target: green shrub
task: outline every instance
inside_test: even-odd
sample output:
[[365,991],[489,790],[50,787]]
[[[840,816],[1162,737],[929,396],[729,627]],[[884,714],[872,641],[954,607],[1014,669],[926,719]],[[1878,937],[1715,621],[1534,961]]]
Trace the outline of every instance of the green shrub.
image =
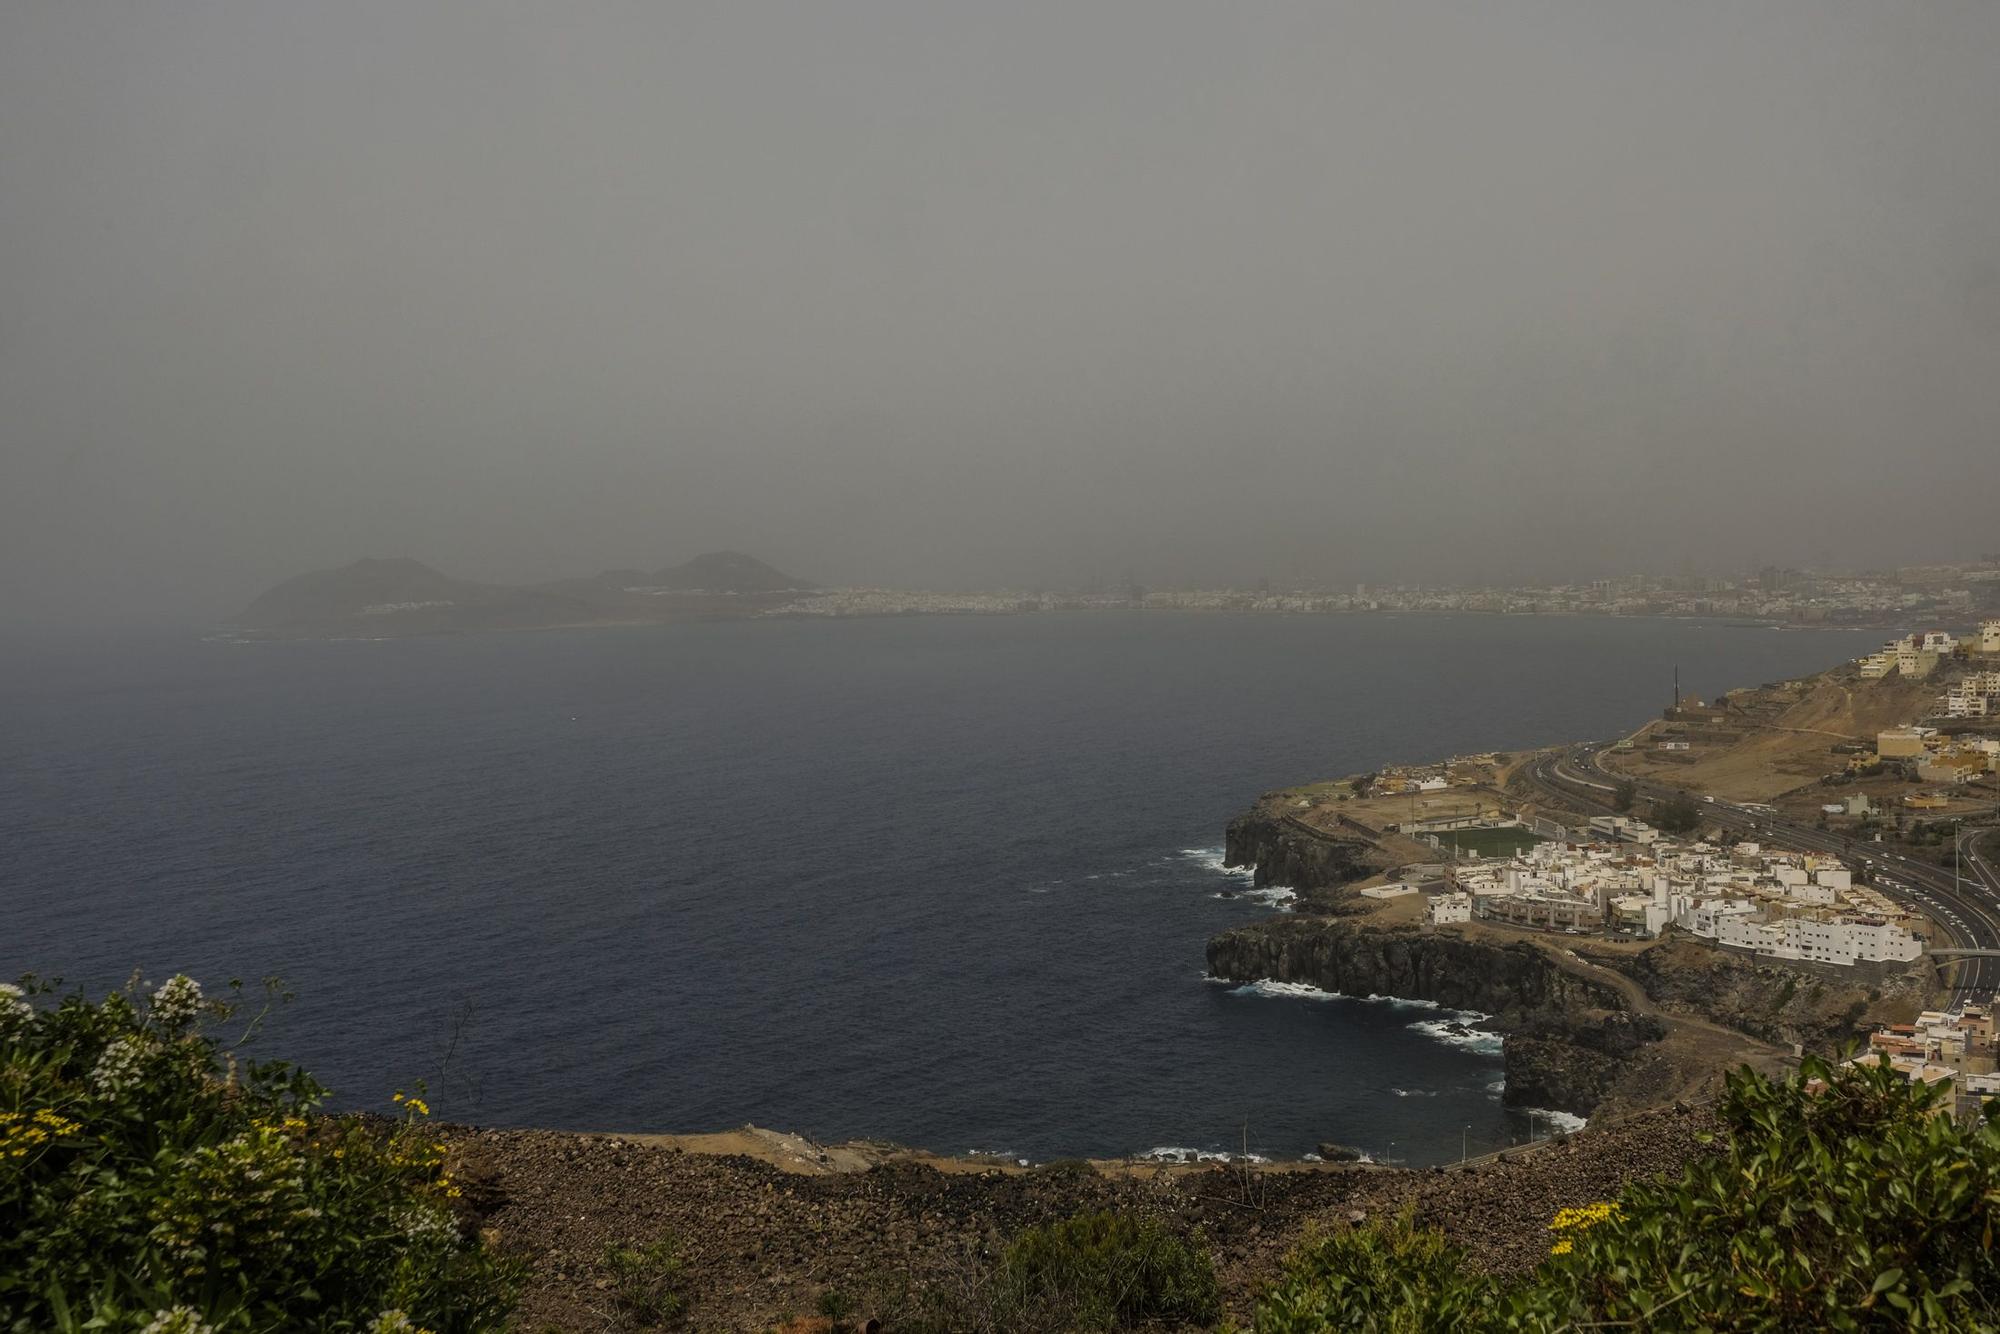
[[641,1248],[607,1246],[603,1263],[611,1278],[611,1290],[622,1312],[643,1325],[659,1325],[682,1316],[688,1303],[682,1290],[683,1267],[671,1238],[662,1237]]
[[984,1249],[968,1243],[953,1260],[928,1266],[920,1276],[903,1272],[879,1275],[869,1286],[874,1310],[893,1334],[1052,1334],[1056,1331],[1102,1331],[1126,1327],[1165,1328],[1212,1324],[1220,1314],[1219,1289],[1211,1259],[1201,1238],[1178,1233],[1155,1219],[1106,1212],[1085,1214],[1021,1232],[996,1261],[985,1258]]
[[423,1098],[404,1099],[396,1120],[333,1118],[316,1113],[326,1091],[306,1074],[278,1061],[238,1065],[236,1052],[204,1031],[232,1015],[233,1005],[206,1000],[193,980],[178,975],[143,999],[133,987],[95,1004],[76,993],[51,1004],[44,986],[0,987],[0,1329],[11,1331],[148,1330],[187,1333],[303,1329],[452,1332],[498,1328],[511,1304],[517,1269],[464,1235],[446,1149],[425,1127]]
[[1905,1085],[1893,1072],[1874,1065],[1836,1070],[1810,1058],[1798,1078],[1776,1084],[1745,1070],[1731,1076],[1721,1112],[1727,1131],[1720,1152],[1695,1162],[1679,1182],[1638,1182],[1615,1200],[1563,1211],[1552,1222],[1552,1257],[1525,1280],[1502,1282],[1479,1275],[1439,1238],[1399,1225],[1322,1241],[1302,1249],[1258,1306],[1258,1334],[1344,1329],[1563,1330],[1608,1327],[1654,1330],[1989,1330],[2000,1328],[2000,1270],[1993,1247],[2000,1192],[2000,1119],[1964,1126],[1939,1113],[1940,1090]]
[[1661,831],[1671,834],[1685,834],[1693,832],[1702,822],[1702,811],[1692,797],[1683,794],[1654,803],[1653,811],[1653,822]]
[[1493,1285],[1466,1264],[1461,1253],[1435,1231],[1415,1228],[1405,1216],[1392,1222],[1318,1237],[1307,1241],[1289,1260],[1283,1278],[1260,1297],[1255,1328],[1259,1334],[1312,1334],[1317,1331],[1357,1329],[1382,1334],[1428,1334],[1435,1330],[1476,1329],[1488,1315]]
[[1199,1239],[1185,1238],[1156,1220],[1123,1213],[1095,1212],[1023,1231],[1005,1251],[995,1283],[1001,1328],[1105,1330],[1157,1319],[1209,1324],[1220,1314],[1219,1290],[1211,1258]]

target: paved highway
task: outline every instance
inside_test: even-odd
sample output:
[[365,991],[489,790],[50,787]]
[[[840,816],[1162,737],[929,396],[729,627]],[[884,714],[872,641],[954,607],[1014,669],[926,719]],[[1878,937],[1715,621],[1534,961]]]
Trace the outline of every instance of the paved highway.
[[[1970,948],[2000,949],[2000,830],[1966,831],[1959,836],[1960,873],[1905,857],[1872,843],[1861,843],[1777,816],[1775,812],[1702,797],[1672,787],[1634,779],[1638,793],[1650,798],[1693,797],[1702,807],[1704,819],[1775,845],[1832,854],[1870,870],[1874,887],[1928,917],[1957,944]],[[1607,773],[1598,766],[1599,746],[1589,743],[1538,758],[1529,769],[1530,780],[1551,791],[1608,808],[1618,777]],[[1954,1007],[1969,1003],[1991,1003],[2000,989],[2000,958],[1974,958],[1950,965]]]

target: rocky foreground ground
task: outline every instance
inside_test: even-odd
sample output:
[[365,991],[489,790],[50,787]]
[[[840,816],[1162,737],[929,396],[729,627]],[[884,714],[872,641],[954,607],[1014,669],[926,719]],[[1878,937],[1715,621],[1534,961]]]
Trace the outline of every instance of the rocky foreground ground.
[[833,1290],[852,1299],[862,1314],[881,1314],[891,1334],[898,1297],[910,1285],[967,1284],[1020,1229],[1083,1211],[1109,1208],[1145,1211],[1202,1232],[1214,1253],[1231,1315],[1242,1320],[1289,1250],[1313,1228],[1338,1228],[1407,1209],[1466,1248],[1477,1263],[1500,1272],[1530,1268],[1548,1252],[1547,1222],[1559,1208],[1610,1198],[1628,1181],[1659,1173],[1678,1174],[1714,1123],[1705,1108],[1678,1106],[1645,1113],[1607,1128],[1459,1168],[1418,1171],[1346,1167],[1134,1171],[1106,1165],[1066,1164],[1023,1170],[892,1158],[858,1171],[825,1157],[812,1161],[701,1152],[627,1137],[444,1128],[468,1186],[465,1199],[476,1223],[532,1267],[519,1317],[522,1330],[599,1331],[634,1327],[617,1304],[604,1250],[671,1237],[684,1264],[687,1328],[764,1331],[817,1311],[822,1294]]

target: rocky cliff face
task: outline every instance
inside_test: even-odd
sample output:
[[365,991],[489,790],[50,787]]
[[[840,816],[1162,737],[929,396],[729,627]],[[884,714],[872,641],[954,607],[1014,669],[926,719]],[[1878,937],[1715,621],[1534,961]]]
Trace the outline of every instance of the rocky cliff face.
[[1233,981],[1273,980],[1302,983],[1353,996],[1380,995],[1435,1001],[1450,1008],[1488,1012],[1503,1035],[1507,1103],[1589,1114],[1615,1084],[1627,1059],[1665,1033],[1658,1021],[1626,1012],[1625,998],[1614,988],[1564,970],[1542,951],[1527,943],[1500,945],[1407,928],[1375,927],[1335,918],[1305,917],[1277,919],[1228,931],[1211,939],[1206,950],[1210,974]]
[[1905,1022],[1919,1010],[1932,983],[1927,964],[1843,967],[1782,964],[1714,948],[1674,935],[1635,955],[1608,954],[1600,961],[1634,978],[1654,1001],[1673,1012],[1696,1015],[1774,1043],[1799,1043],[1812,1052],[1831,1053],[1863,1028],[1880,1022]]
[[1374,994],[1435,1001],[1446,1006],[1506,1016],[1539,1011],[1617,1010],[1625,1007],[1618,992],[1557,968],[1541,951],[1529,944],[1495,945],[1446,934],[1369,926],[1336,919],[1301,917],[1274,920],[1234,929],[1212,938],[1207,947],[1208,968],[1213,976],[1248,982],[1263,979],[1298,982],[1353,996]]
[[1225,860],[1230,866],[1255,866],[1255,884],[1289,887],[1303,895],[1317,891],[1336,890],[1383,869],[1377,848],[1362,838],[1345,839],[1309,833],[1287,822],[1282,813],[1261,807],[1234,820],[1226,830]]
[[1616,1012],[1594,1017],[1533,1015],[1502,1040],[1507,1101],[1514,1105],[1556,1109],[1588,1114],[1614,1090],[1634,1056],[1666,1035],[1665,1026],[1653,1017],[1626,1012]]

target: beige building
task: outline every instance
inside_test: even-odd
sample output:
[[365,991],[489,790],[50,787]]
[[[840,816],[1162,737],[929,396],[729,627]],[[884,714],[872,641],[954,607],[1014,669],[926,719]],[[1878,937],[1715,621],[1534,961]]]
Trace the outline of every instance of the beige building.
[[1883,759],[1915,758],[1926,753],[1929,740],[1936,735],[1934,728],[1903,727],[1884,730],[1878,733],[1876,754]]
[[1987,769],[1986,755],[1975,752],[1955,752],[1950,754],[1930,756],[1920,760],[1916,768],[1919,781],[1952,784],[1965,784]]

